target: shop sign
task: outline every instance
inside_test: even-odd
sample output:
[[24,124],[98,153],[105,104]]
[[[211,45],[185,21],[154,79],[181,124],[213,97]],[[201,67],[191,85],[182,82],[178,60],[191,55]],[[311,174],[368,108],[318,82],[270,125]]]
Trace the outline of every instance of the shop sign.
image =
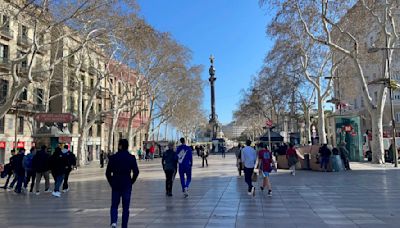
[[5,149],[6,147],[6,142],[2,141],[0,143],[0,149]]

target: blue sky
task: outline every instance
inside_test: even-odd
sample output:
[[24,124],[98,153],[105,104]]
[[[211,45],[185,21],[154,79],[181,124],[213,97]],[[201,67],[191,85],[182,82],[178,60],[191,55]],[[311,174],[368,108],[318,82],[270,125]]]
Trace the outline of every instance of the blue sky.
[[[192,50],[193,54],[192,64],[201,64],[206,67],[201,78],[208,80],[209,57],[212,53],[215,57],[216,78],[216,110],[219,117],[219,121],[225,124],[232,120],[232,113],[236,108],[240,98],[240,91],[248,87],[251,77],[260,70],[265,55],[272,43],[265,33],[265,28],[269,18],[265,10],[260,8],[257,0],[159,0],[138,0],[141,10],[141,14],[146,20],[150,24],[160,31],[170,32],[177,41]],[[204,109],[210,112],[210,86],[205,87]]]

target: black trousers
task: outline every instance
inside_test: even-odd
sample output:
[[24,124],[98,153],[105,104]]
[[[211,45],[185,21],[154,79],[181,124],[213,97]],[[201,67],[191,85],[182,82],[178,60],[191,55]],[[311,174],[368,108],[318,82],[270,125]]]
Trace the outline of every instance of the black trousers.
[[30,192],[32,192],[35,184],[36,176],[36,172],[34,171],[27,171],[26,174],[25,182],[24,185],[25,189],[26,189],[29,183],[29,181],[31,181],[30,190]]
[[208,165],[208,163],[207,156],[202,156],[202,167],[204,167],[204,164],[205,162],[207,167]]
[[64,177],[63,186],[63,190],[65,190],[69,188],[68,181],[71,170],[67,170],[65,173]]
[[174,170],[164,170],[166,177],[166,193],[168,194],[172,193],[173,182],[173,178],[176,171]]

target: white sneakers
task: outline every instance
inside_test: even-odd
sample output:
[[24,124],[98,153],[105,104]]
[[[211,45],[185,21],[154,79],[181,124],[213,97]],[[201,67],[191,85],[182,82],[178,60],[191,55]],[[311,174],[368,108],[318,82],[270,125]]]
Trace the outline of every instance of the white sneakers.
[[39,194],[40,196],[40,192],[38,190],[35,194],[38,196]]
[[116,223],[112,223],[111,226],[111,228],[117,228],[117,224]]
[[56,197],[61,197],[61,193],[59,192],[52,192],[52,195]]
[[63,193],[65,193],[69,191],[69,188],[65,189],[64,188]]
[[52,190],[48,189],[43,192],[47,193],[50,193],[51,191]]

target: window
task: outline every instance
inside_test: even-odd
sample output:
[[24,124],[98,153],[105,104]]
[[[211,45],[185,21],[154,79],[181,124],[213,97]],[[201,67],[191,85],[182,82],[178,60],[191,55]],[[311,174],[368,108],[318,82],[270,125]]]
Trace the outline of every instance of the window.
[[24,117],[20,116],[18,118],[18,134],[21,135],[24,133]]
[[74,113],[75,109],[74,104],[74,98],[75,97],[71,96],[69,98],[69,109],[70,113]]
[[98,107],[98,112],[99,114],[102,110],[102,106],[99,102]]
[[[27,56],[22,60],[21,65],[22,68],[27,68],[28,64],[27,60]],[[18,57],[22,57],[22,56],[26,55],[26,53],[21,51],[18,52]]]
[[358,109],[358,102],[357,97],[354,101],[354,108],[357,109]]
[[376,90],[374,93],[374,99],[376,103],[378,99],[378,93]]
[[361,108],[364,108],[364,101],[363,96],[361,96],[361,100],[360,104]]
[[20,92],[19,98],[20,100],[25,101],[27,100],[27,90],[25,87],[21,93]]
[[5,126],[5,118],[3,115],[3,118],[0,118],[0,134],[4,134]]
[[92,127],[90,127],[88,133],[88,134],[91,138],[93,135],[93,131]]
[[94,80],[92,77],[90,80],[90,87],[92,91],[94,88]]
[[26,26],[22,25],[20,25],[20,36],[25,38],[28,37],[28,28]]
[[137,136],[135,135],[133,139],[133,143],[134,145],[132,146],[136,147],[137,145]]
[[395,117],[395,121],[398,122],[400,122],[400,113],[396,113]]
[[43,103],[43,99],[44,93],[43,89],[41,89],[37,88],[36,91],[36,104],[42,105]]
[[6,29],[8,30],[10,26],[10,17],[9,17],[6,15],[2,15],[1,19],[3,20],[1,21],[2,27],[1,25],[2,29]]
[[2,104],[6,101],[8,92],[9,82],[7,80],[1,79],[0,80],[0,104]]
[[102,133],[102,125],[101,124],[97,124],[97,137],[101,137]]
[[3,60],[0,62],[4,63],[7,63],[9,58],[9,46],[7,45],[0,44],[0,58],[1,58],[0,60]]

